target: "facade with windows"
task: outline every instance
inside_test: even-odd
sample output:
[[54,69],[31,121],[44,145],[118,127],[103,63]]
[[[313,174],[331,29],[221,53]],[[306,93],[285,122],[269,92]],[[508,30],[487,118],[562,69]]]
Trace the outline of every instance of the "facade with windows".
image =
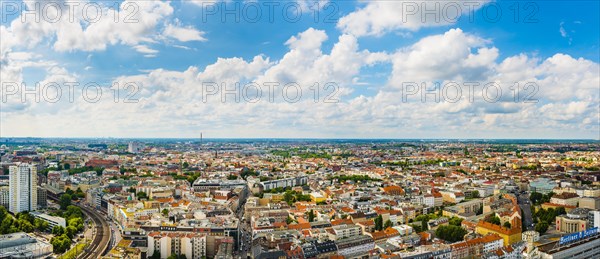
[[24,211],[33,211],[37,209],[37,200],[38,196],[37,189],[37,166],[24,163],[22,163],[15,166],[9,166],[9,173],[10,177],[9,184],[9,211],[15,214]]
[[206,235],[197,233],[187,232],[152,232],[148,234],[148,257],[149,257],[158,252],[161,258],[166,258],[172,255],[185,255],[186,258],[195,259],[199,259],[206,256]]
[[37,212],[32,212],[31,215],[46,222],[48,222],[49,226],[48,229],[52,229],[56,226],[60,226],[64,228],[66,227],[66,222],[65,218],[59,217]]

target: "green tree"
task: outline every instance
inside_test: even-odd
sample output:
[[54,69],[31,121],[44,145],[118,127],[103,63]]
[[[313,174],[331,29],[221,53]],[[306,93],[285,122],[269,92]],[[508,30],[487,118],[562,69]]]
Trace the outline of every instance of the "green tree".
[[391,220],[388,219],[385,223],[383,228],[386,229],[390,227],[392,227],[393,224]]
[[314,211],[311,209],[308,214],[308,216],[309,222],[313,222],[316,216],[315,215]]
[[428,220],[424,220],[420,221],[421,223],[421,227],[422,231],[424,231],[428,230]]
[[26,221],[33,222],[35,218],[33,218],[35,217],[28,212],[29,211],[25,211],[23,212],[17,213],[16,217],[17,219],[21,219]]
[[379,215],[374,219],[375,229],[375,230],[379,231],[383,229],[383,219],[381,215]]
[[450,242],[456,242],[461,241],[464,239],[464,235],[465,235],[469,232],[463,228],[458,226],[450,225],[441,225],[436,229],[435,233],[437,237],[447,241]]
[[136,195],[138,200],[141,199],[147,199],[148,197],[146,193],[142,191],[141,191],[136,194],[138,195]]
[[59,236],[64,234],[65,233],[65,229],[61,226],[54,226],[52,230],[52,234],[56,236]]
[[59,205],[61,210],[66,210],[69,205],[70,207],[72,198],[70,194],[66,194],[66,193],[61,195],[59,201]]
[[161,259],[160,252],[159,250],[155,250],[153,254],[151,254],[153,255],[147,258],[149,259]]
[[543,195],[540,193],[536,192],[532,192],[530,195],[530,199],[532,203],[536,205],[540,204],[543,198]]
[[189,163],[187,162],[183,162],[183,168],[188,168],[189,167]]
[[77,232],[78,232],[76,227],[72,226],[67,226],[66,231],[67,236],[71,239],[73,239],[73,238]]
[[295,197],[293,193],[292,192],[288,192],[286,191],[283,196],[283,200],[287,203],[289,204],[287,205],[292,205],[295,201]]
[[449,223],[450,225],[461,226],[461,224],[463,220],[462,218],[457,217],[453,217],[449,219]]
[[4,206],[0,206],[0,221],[4,220],[4,219],[8,213],[5,207]]
[[76,206],[72,205],[71,205],[67,207],[66,212],[65,210],[62,214],[62,218],[63,217],[68,221],[74,218],[79,218],[83,219],[84,217],[82,212],[80,208]]
[[488,215],[490,216],[486,217],[485,221],[499,226],[501,225],[501,221],[500,218],[494,215]]
[[423,231],[422,226],[411,224],[413,225],[410,225],[414,230],[416,233],[419,233]]
[[556,208],[555,212],[556,216],[562,215],[566,214],[566,211],[564,207],[560,207]]
[[68,226],[72,226],[76,228],[77,232],[82,231],[84,228],[83,222],[84,223],[82,218],[73,218],[68,221]]
[[41,220],[37,218],[35,219],[34,220],[34,225],[35,229],[41,232],[45,231],[47,230],[49,226],[48,222]]
[[162,211],[163,216],[167,217],[169,213],[169,210],[166,208],[165,207]]
[[11,228],[13,227],[14,220],[13,219],[11,216],[6,216],[0,225],[0,232],[3,234],[14,233]]
[[81,199],[85,198],[85,194],[80,187],[78,187],[75,193],[75,194],[77,197],[77,198]]
[[59,254],[63,253],[69,249],[71,244],[71,240],[66,234],[62,234],[62,235],[52,238],[50,243],[52,244],[53,248],[53,252]]
[[547,222],[541,222],[535,225],[535,231],[539,232],[540,234],[544,234],[547,230],[549,225],[548,224]]
[[1,234],[8,234],[18,232],[20,231],[19,227],[17,224],[16,220],[11,216],[8,216],[4,218],[1,223],[0,230]]
[[28,221],[22,218],[17,220],[17,228],[21,231],[28,233],[32,232],[34,229],[34,227],[31,222]]

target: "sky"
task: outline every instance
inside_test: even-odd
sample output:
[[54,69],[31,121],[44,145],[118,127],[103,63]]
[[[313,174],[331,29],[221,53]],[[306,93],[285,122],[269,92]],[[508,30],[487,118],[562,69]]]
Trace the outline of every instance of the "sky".
[[233,1],[120,1],[1,1],[0,6],[0,81],[2,85],[0,108],[0,137],[100,137],[195,138],[202,132],[205,138],[491,138],[600,139],[600,5],[598,1],[342,1]]

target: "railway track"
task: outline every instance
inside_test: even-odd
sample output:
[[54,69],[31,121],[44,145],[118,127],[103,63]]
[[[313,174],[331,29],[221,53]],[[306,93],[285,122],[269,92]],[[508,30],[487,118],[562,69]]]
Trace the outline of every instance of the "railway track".
[[99,215],[95,212],[85,207],[80,207],[87,216],[94,221],[95,234],[89,246],[85,250],[78,258],[84,259],[91,258],[99,258],[107,250],[111,237],[110,227],[106,221]]
[[[111,239],[111,233],[110,228],[107,222],[96,212],[86,207],[80,206],[73,204],[79,207],[85,215],[94,221],[94,228],[95,228],[91,244],[76,258],[82,259],[93,258],[98,258],[105,253],[108,248],[109,243]],[[54,197],[48,197],[48,198],[58,202],[58,199]]]

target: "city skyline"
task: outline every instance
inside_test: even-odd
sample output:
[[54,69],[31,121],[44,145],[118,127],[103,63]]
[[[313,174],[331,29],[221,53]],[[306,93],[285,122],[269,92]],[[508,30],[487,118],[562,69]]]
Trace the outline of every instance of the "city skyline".
[[506,0],[176,0],[0,0],[0,258],[117,259],[360,259],[434,258],[531,259],[597,258],[600,254],[600,0]]

